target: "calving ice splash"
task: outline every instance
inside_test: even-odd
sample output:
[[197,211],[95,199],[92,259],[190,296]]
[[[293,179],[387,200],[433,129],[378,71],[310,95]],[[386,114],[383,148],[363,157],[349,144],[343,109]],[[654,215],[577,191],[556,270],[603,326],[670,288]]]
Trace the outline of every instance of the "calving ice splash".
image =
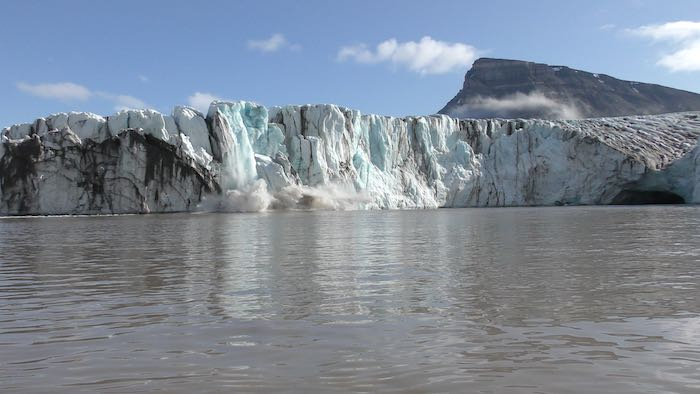
[[700,202],[700,151],[697,147],[700,125],[697,112],[568,121],[487,119],[461,120],[442,115],[399,118],[373,115],[333,105],[266,107],[249,102],[214,102],[205,116],[192,108],[177,106],[169,116],[150,110],[128,110],[106,117],[85,113],[56,114],[3,129],[0,150],[0,211],[4,214],[139,213],[205,210],[222,211],[253,211],[294,208],[344,209],[380,209],[622,203],[665,193],[685,202]]
[[208,212],[258,212],[267,210],[310,209],[335,210],[355,210],[365,208],[371,201],[368,197],[351,189],[333,185],[314,187],[295,185],[286,186],[276,193],[272,194],[268,189],[267,184],[264,180],[258,179],[240,188],[226,191],[222,196],[214,196],[204,199],[197,210]]
[[[246,212],[270,209],[360,209],[369,207],[372,201],[362,186],[352,177],[332,176],[333,171],[329,171],[328,162],[332,163],[334,169],[341,169],[340,158],[326,155],[318,127],[321,123],[317,122],[309,126],[305,117],[298,116],[295,120],[291,111],[287,115],[298,128],[287,127],[282,118],[279,123],[270,122],[270,114],[265,107],[249,102],[213,102],[206,117],[211,120],[212,142],[216,148],[214,157],[220,160],[220,184],[226,188],[221,196],[209,196],[200,206],[205,210]],[[345,140],[350,144],[341,149],[348,152],[358,150],[359,141]],[[296,138],[290,139],[284,134],[288,131],[295,133]],[[272,108],[273,117],[284,108]],[[201,163],[211,167],[212,161]],[[334,120],[339,121],[345,114],[339,113],[340,117]]]

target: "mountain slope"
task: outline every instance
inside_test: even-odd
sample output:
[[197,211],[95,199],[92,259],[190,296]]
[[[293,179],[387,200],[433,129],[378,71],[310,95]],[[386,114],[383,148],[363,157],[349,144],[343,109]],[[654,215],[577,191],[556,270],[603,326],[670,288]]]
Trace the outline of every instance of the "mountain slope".
[[700,94],[685,91],[652,84],[620,80],[603,74],[596,74],[564,67],[523,61],[485,58],[479,58],[466,74],[463,89],[438,113],[458,117],[483,118],[487,117],[565,119],[635,115],[643,115],[700,110]]

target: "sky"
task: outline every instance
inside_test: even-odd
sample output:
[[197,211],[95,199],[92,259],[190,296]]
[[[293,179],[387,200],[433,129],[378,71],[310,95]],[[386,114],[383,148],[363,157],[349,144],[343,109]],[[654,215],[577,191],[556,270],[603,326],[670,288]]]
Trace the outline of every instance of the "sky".
[[517,59],[561,65],[622,78],[700,92],[700,0],[536,1],[416,1],[332,1],[312,0],[280,1],[93,1],[20,1],[0,0],[0,126],[32,121],[38,117],[62,111],[85,111],[108,115],[122,108],[152,108],[168,114],[175,105],[190,105],[203,110],[211,99],[248,100],[269,106],[290,104],[333,103],[370,113],[398,116],[434,114],[461,89],[465,73],[477,57]]

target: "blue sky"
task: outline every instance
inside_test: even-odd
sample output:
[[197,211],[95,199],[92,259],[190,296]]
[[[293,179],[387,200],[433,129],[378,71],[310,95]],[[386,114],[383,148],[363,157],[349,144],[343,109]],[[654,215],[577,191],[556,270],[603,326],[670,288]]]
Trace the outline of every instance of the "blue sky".
[[0,125],[4,126],[56,112],[78,110],[110,115],[119,107],[147,107],[169,113],[174,105],[190,104],[201,105],[211,97],[252,100],[266,105],[334,103],[368,112],[389,115],[430,114],[438,110],[456,94],[472,61],[479,56],[517,59],[564,65],[630,80],[649,82],[700,92],[700,0],[543,1],[301,1],[22,1],[0,2]]

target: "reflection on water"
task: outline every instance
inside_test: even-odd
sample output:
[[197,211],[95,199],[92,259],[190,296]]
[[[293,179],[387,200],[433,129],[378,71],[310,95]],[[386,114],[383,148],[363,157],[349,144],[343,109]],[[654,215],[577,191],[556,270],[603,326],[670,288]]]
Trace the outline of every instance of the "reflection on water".
[[462,209],[429,211],[317,212],[129,216],[80,218],[26,218],[0,220],[0,392],[172,392],[305,391],[426,392],[649,392],[698,392],[700,388],[700,269],[700,208],[669,206],[523,209]]

